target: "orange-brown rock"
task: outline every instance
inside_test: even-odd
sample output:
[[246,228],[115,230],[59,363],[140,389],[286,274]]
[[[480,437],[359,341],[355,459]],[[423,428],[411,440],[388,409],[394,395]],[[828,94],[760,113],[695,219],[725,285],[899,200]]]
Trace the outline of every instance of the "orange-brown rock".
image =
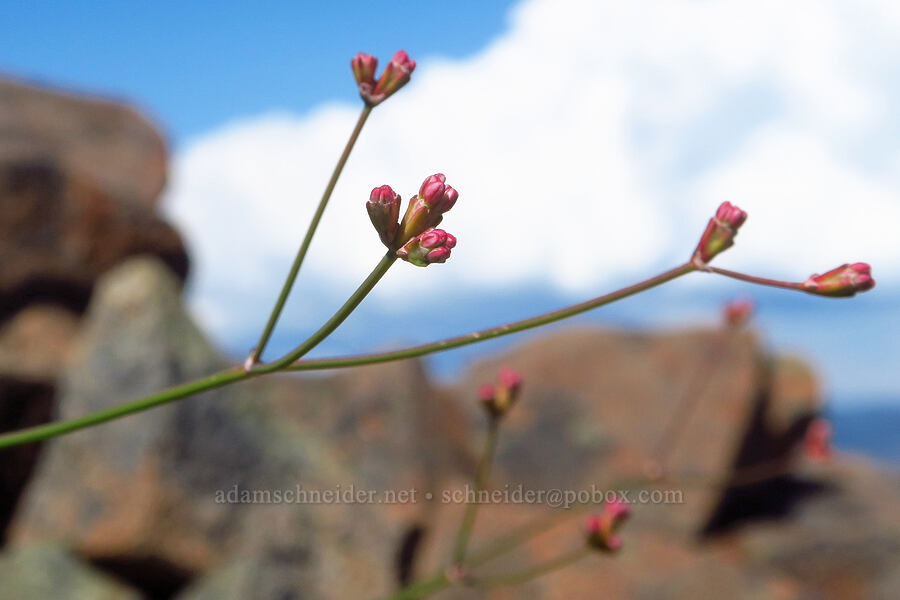
[[0,163],[32,162],[37,158],[50,162],[74,181],[90,181],[102,195],[131,203],[150,210],[154,207],[165,184],[167,171],[167,153],[165,143],[157,128],[140,113],[122,102],[83,95],[6,79],[0,80]]

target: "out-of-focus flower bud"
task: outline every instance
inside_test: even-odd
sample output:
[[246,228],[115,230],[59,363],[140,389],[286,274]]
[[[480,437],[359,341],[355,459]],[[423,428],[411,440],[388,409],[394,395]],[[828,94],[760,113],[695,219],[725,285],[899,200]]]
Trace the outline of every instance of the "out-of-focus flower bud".
[[369,201],[365,204],[371,221],[384,245],[389,249],[395,249],[395,242],[399,228],[399,212],[402,201],[400,197],[388,184],[372,189]]
[[361,52],[351,60],[351,66],[358,85],[360,96],[369,107],[373,107],[379,104],[406,84],[409,80],[416,65],[415,61],[409,58],[405,51],[400,50],[393,56],[376,83],[374,76],[377,65],[377,58]]
[[605,504],[600,513],[589,517],[586,526],[586,536],[588,544],[595,549],[610,552],[618,551],[622,546],[622,539],[615,534],[619,528],[631,516],[631,510],[627,503],[617,500]]
[[852,264],[845,264],[820,275],[816,274],[808,278],[803,284],[804,291],[814,294],[835,297],[849,297],[854,295],[858,292],[869,290],[875,286],[875,281],[871,275],[871,267],[866,263],[856,263]]
[[523,380],[519,372],[507,367],[503,367],[498,372],[496,384],[483,384],[479,389],[479,398],[484,408],[492,418],[498,418],[507,413],[517,400],[520,392]]
[[453,188],[445,183],[446,179],[443,174],[436,174],[426,178],[420,188],[419,195],[412,198],[400,224],[400,232],[397,240],[398,244],[403,244],[428,229],[436,227],[441,223],[443,214],[452,208],[458,199],[458,192]]
[[737,299],[725,305],[723,313],[725,324],[730,327],[736,328],[745,325],[749,320],[752,315],[754,309],[754,305],[752,301],[748,299]]
[[747,218],[746,212],[726,201],[719,206],[715,215],[709,222],[693,255],[693,262],[699,267],[703,267],[718,254],[732,246],[737,231]]
[[451,250],[456,244],[456,238],[443,230],[432,228],[411,239],[395,253],[400,258],[415,265],[424,267],[433,263],[443,263],[451,256]]
[[377,58],[371,55],[360,52],[351,60],[351,67],[360,90],[362,92],[364,86],[370,94],[374,89],[375,85],[375,73],[377,66]]
[[829,422],[822,418],[816,418],[808,425],[803,442],[803,452],[806,457],[815,461],[820,461],[830,459],[833,453],[831,443],[832,428]]

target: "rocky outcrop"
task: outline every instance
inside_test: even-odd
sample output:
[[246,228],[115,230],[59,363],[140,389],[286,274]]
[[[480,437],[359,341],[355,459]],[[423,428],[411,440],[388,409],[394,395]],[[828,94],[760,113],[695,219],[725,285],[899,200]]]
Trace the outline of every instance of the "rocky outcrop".
[[141,113],[121,102],[101,99],[9,80],[0,80],[0,163],[9,164],[33,163],[36,157],[57,166],[58,170],[69,175],[73,181],[90,181],[102,196],[118,199],[148,209],[155,206],[166,181],[167,169],[167,153],[165,143],[157,129]]
[[[240,566],[265,561],[273,596],[285,589],[304,590],[302,597],[347,598],[388,590],[394,571],[392,547],[402,536],[407,522],[415,521],[416,506],[402,503],[381,508],[369,503],[277,501],[275,494],[344,489],[374,491],[425,487],[426,475],[434,476],[439,468],[439,431],[423,438],[420,424],[427,418],[410,416],[413,405],[427,406],[433,393],[419,365],[412,363],[325,380],[263,379],[211,392],[195,398],[51,442],[22,502],[9,534],[14,544],[53,538],[123,577],[121,565],[144,564],[156,576],[179,582],[221,567],[227,578],[257,577],[257,570]],[[222,369],[226,364],[183,311],[178,281],[158,260],[134,259],[111,271],[98,285],[80,342],[61,383],[60,419],[99,410]],[[243,501],[245,491],[256,501]]]
[[138,202],[109,194],[94,181],[67,171],[60,163],[45,157],[24,157],[0,162],[0,253],[5,257],[0,272],[0,317],[7,317],[35,301],[58,303],[76,311],[83,311],[96,277],[126,257],[139,254],[159,255],[182,278],[187,273],[187,257],[179,235],[149,208]]
[[[156,214],[155,207],[166,177],[166,148],[158,130],[136,111],[119,103],[89,98],[0,79],[0,256],[4,257],[0,266],[0,431],[23,428],[46,421],[54,411],[56,379],[66,362],[95,282],[103,273],[131,255],[149,254],[161,258],[181,280],[187,275],[188,258],[179,234]],[[0,537],[40,449],[38,445],[6,452],[0,465]]]
[[5,552],[0,555],[0,600],[44,599],[65,600],[140,600],[141,594],[80,561],[69,551],[62,547],[50,544],[39,544]]
[[[889,598],[894,585],[900,527],[891,508],[900,491],[898,479],[872,467],[841,461],[815,468],[795,456],[801,434],[820,402],[813,375],[798,360],[773,358],[749,332],[714,330],[659,334],[598,330],[564,330],[474,366],[457,387],[439,390],[416,361],[368,367],[317,377],[268,377],[228,387],[50,442],[15,516],[9,537],[15,548],[53,539],[94,569],[99,568],[151,596],[195,600],[210,598],[376,598],[388,592],[404,574],[427,574],[443,567],[464,507],[444,496],[466,483],[484,427],[474,392],[502,363],[519,369],[526,377],[525,392],[503,428],[493,489],[637,491],[644,489],[680,494],[662,502],[637,502],[625,532],[626,547],[617,557],[599,555],[528,584],[487,594],[456,588],[436,597],[561,599],[576,597],[683,598]],[[61,385],[60,418],[84,414],[224,368],[226,363],[183,311],[178,278],[156,259],[142,258],[128,261],[101,277]],[[582,509],[556,511],[545,501],[515,503],[482,507],[472,548],[525,524],[551,519],[555,525],[520,548],[488,563],[478,573],[502,573],[553,557],[581,543]],[[357,490],[374,494],[364,501],[276,501],[274,494],[297,490]],[[415,489],[416,497],[385,503],[385,493]]]
[[[655,333],[592,329],[561,330],[474,365],[457,385],[443,388],[433,383],[420,361],[405,361],[316,376],[267,377],[220,389],[50,442],[3,451],[0,460],[0,530],[8,543],[0,559],[0,598],[153,598],[208,599],[376,598],[408,579],[444,568],[464,507],[451,496],[467,484],[485,431],[475,392],[503,363],[525,374],[525,391],[502,431],[491,489],[542,492],[544,499],[484,506],[479,514],[473,548],[531,522],[554,523],[542,535],[483,566],[477,573],[504,573],[547,559],[582,543],[580,497],[572,510],[558,510],[546,493],[627,492],[636,501],[623,552],[615,557],[600,555],[522,586],[487,593],[455,587],[439,598],[774,598],[893,598],[897,589],[900,529],[894,506],[900,497],[898,476],[861,462],[841,460],[814,469],[798,456],[799,441],[822,403],[815,376],[801,360],[773,356],[751,332],[731,328]],[[227,367],[228,362],[205,338],[184,310],[180,292],[189,263],[180,236],[154,212],[165,178],[165,147],[158,132],[130,107],[0,81],[0,396],[0,431],[101,410]],[[636,500],[640,490],[663,492],[662,502]]]

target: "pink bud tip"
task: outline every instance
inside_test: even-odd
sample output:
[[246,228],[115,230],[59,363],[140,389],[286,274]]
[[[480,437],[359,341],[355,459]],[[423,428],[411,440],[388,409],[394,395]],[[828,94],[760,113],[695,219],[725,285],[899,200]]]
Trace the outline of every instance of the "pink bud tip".
[[484,407],[493,418],[498,418],[506,413],[518,399],[523,380],[520,373],[508,367],[503,367],[498,371],[496,384],[483,384],[479,389],[479,395]]
[[456,238],[441,229],[429,229],[413,238],[396,251],[396,255],[400,258],[417,266],[426,266],[433,263],[443,263],[450,257],[451,251],[456,245]]
[[607,551],[617,551],[622,547],[622,540],[615,534],[621,526],[631,515],[631,508],[624,502],[615,500],[604,505],[602,511],[598,514],[593,515],[588,518],[586,524],[586,537],[589,545],[597,549]]
[[420,187],[419,194],[411,199],[406,212],[400,224],[400,232],[398,236],[398,245],[401,245],[428,229],[437,227],[443,219],[443,214],[452,208],[458,197],[457,191],[445,183],[446,179],[443,174],[437,173],[426,178]]
[[521,386],[523,379],[519,372],[509,367],[502,367],[498,373],[498,380],[500,385],[510,390],[516,390]]
[[391,203],[395,201],[399,201],[400,197],[389,185],[382,185],[384,186],[377,187],[373,189],[370,195],[370,202],[386,203],[384,204]]
[[875,286],[875,281],[871,275],[871,267],[866,263],[855,263],[851,264],[845,264],[820,275],[813,275],[804,282],[804,290],[814,294],[835,297],[850,297],[859,292],[867,291]]
[[365,204],[371,221],[383,244],[388,248],[392,250],[396,248],[395,243],[399,227],[399,212],[402,202],[400,197],[388,184],[372,189],[369,201]]
[[822,418],[816,418],[811,422],[807,428],[803,443],[803,451],[805,456],[810,459],[816,461],[828,460],[832,455],[832,448],[831,444],[832,430],[831,424],[826,420]]
[[367,85],[370,92],[376,83],[374,77],[377,66],[377,58],[368,54],[360,52],[351,61],[351,67],[358,85]]
[[[367,80],[363,83],[359,83],[360,91],[363,100],[370,106],[375,106],[397,91],[407,83],[416,65],[415,61],[409,58],[404,50],[397,51],[385,68],[377,82]],[[356,66],[353,71],[356,73]],[[356,77],[359,82],[359,76]]]
[[492,401],[494,397],[495,393],[495,387],[491,384],[483,384],[479,386],[478,393],[479,397],[483,402]]
[[738,299],[727,304],[724,308],[724,318],[726,325],[733,327],[739,327],[745,324],[751,317],[754,309],[754,305],[752,301],[748,299]]
[[391,62],[408,71],[408,72],[412,72],[415,68],[416,64],[415,61],[409,58],[407,53],[403,50],[398,50],[393,56]]
[[693,261],[698,267],[703,267],[718,254],[732,246],[737,231],[747,218],[746,212],[726,201],[719,206],[714,217],[710,219],[693,256]]
[[726,201],[721,204],[717,210],[715,218],[721,223],[733,229],[739,228],[745,221],[747,217],[747,213],[737,207]]

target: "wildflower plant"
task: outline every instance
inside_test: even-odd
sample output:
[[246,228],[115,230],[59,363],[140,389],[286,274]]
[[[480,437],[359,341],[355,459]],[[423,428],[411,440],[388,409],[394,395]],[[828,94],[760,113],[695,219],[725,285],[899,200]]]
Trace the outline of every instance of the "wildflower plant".
[[[351,68],[364,106],[328,182],[257,343],[243,364],[98,412],[0,435],[0,449],[37,442],[141,412],[206,391],[277,372],[334,369],[408,359],[456,348],[550,324],[632,296],[697,271],[752,283],[828,297],[850,297],[875,286],[868,263],[846,264],[798,282],[774,280],[716,267],[710,263],[720,254],[735,245],[736,234],[749,218],[745,210],[724,201],[711,217],[692,254],[672,268],[628,286],[555,311],[442,340],[388,352],[308,360],[305,355],[329,336],[358,306],[398,259],[420,267],[448,262],[457,243],[455,236],[438,227],[460,196],[442,173],[427,176],[401,216],[402,198],[389,184],[374,187],[364,207],[386,253],[336,313],[286,355],[264,362],[263,357],[336,184],[371,112],[410,82],[417,63],[401,50],[395,54],[376,78],[378,59],[362,52],[351,59]],[[513,532],[470,554],[468,548],[477,513],[477,504],[467,505],[447,569],[431,578],[418,581],[398,591],[392,598],[421,598],[452,585],[469,585],[485,588],[519,583],[569,564],[598,550],[611,554],[624,545],[619,530],[632,511],[628,505],[609,502],[587,521],[585,536],[572,552],[521,572],[493,578],[476,576],[472,568],[516,546],[535,534],[534,528]],[[482,489],[487,485],[500,428],[508,412],[514,408],[522,386],[522,377],[513,370],[502,370],[493,384],[487,384],[478,391],[487,421],[487,441],[475,474],[475,488]],[[811,427],[806,445],[809,456],[828,456],[828,427],[818,422]],[[727,323],[736,328],[747,320],[753,307],[745,304],[733,306],[727,314]],[[661,448],[674,443],[674,435],[664,438]],[[680,415],[687,415],[692,408],[688,403]],[[653,468],[658,475],[664,472],[659,464]],[[467,194],[478,194],[478,190],[466,190]]]

